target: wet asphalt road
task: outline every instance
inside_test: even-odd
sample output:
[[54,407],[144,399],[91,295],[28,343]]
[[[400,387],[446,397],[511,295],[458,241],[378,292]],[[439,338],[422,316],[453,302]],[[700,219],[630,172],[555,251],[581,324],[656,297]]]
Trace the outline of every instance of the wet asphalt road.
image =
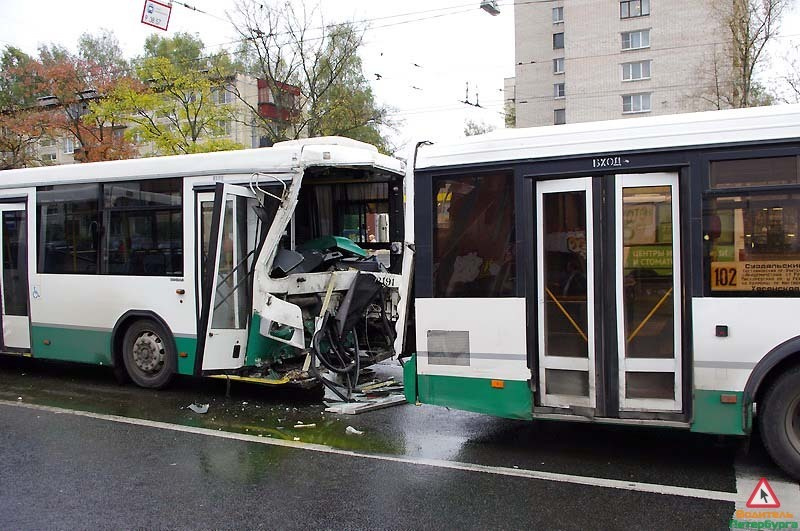
[[[165,392],[117,385],[108,369],[0,357],[0,400],[157,421],[175,425],[323,445],[360,454],[403,457],[404,463],[263,444],[0,404],[0,529],[87,528],[185,528],[468,529],[489,528],[584,529],[677,528],[726,529],[735,505],[731,502],[673,496],[445,468],[415,463],[413,459],[429,459],[729,492],[737,491],[733,462],[742,453],[740,441],[675,431],[564,423],[511,421],[429,406],[404,405],[355,416],[326,414],[318,394],[233,384],[231,396],[226,399],[224,382],[183,378]],[[771,467],[756,441],[745,458],[750,462]],[[186,409],[189,403],[209,403],[209,413],[200,416]],[[364,432],[362,436],[346,435],[348,425]],[[398,368],[382,367],[380,373],[400,375]],[[317,424],[314,428],[295,428],[300,422]]]

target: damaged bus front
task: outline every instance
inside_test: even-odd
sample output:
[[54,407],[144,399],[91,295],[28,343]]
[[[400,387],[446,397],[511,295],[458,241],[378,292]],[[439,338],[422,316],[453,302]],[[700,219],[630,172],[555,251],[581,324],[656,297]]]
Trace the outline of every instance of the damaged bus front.
[[412,248],[404,240],[404,163],[378,153],[373,146],[341,138],[314,139],[281,143],[272,148],[292,154],[292,168],[253,173],[248,183],[221,182],[199,199],[201,225],[198,243],[203,251],[196,373],[268,382],[313,386],[320,380],[346,400],[362,368],[398,354],[405,328],[405,299],[408,295]]

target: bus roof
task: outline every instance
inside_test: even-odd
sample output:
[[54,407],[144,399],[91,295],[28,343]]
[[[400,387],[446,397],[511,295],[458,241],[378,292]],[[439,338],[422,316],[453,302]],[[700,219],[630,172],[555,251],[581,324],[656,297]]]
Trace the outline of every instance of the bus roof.
[[0,188],[9,188],[100,181],[236,174],[266,173],[285,174],[293,173],[299,167],[321,166],[342,167],[372,167],[398,174],[404,174],[404,166],[401,161],[379,153],[375,147],[355,140],[337,137],[320,137],[277,143],[273,147],[187,155],[180,155],[102,162],[7,170],[0,172]]
[[455,142],[421,146],[417,156],[416,169],[466,165],[477,163],[496,162],[637,151],[764,141],[800,139],[800,104],[703,112],[530,128],[500,130],[483,135],[465,138]]

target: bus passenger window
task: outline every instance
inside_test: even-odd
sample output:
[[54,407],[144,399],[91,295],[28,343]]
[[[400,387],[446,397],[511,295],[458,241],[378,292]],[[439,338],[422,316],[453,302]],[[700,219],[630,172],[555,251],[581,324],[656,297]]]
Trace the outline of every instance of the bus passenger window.
[[66,185],[41,187],[37,189],[37,210],[38,224],[37,239],[38,273],[47,273],[96,274],[99,232],[98,213],[99,185],[94,184],[86,185]]
[[434,227],[433,256],[434,297],[509,297],[515,294],[514,211],[514,200],[512,172],[502,172],[491,174],[458,177],[436,178],[433,183],[435,223]]
[[103,220],[104,234],[103,273],[118,275],[158,276],[183,276],[183,236],[181,178],[112,183],[103,185]]
[[[741,189],[706,197],[704,204],[704,227],[703,238],[707,290],[712,294],[741,294],[779,296],[800,296],[800,189],[797,185],[797,157],[781,157],[771,159],[753,159],[712,163],[712,187],[727,188],[735,185]],[[751,189],[765,184],[772,188],[766,190]],[[794,184],[775,190],[776,184]]]

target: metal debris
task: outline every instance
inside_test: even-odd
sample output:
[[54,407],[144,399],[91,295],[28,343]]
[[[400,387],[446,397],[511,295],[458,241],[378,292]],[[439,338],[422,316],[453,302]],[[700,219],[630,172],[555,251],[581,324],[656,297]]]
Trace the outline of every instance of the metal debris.
[[340,403],[330,405],[325,411],[342,414],[348,414],[353,415],[379,409],[401,404],[406,402],[404,395],[398,394],[370,400],[366,400],[358,402]]
[[362,435],[365,433],[362,431],[358,430],[351,426],[347,426],[346,430],[344,431],[348,434],[353,435]]
[[208,412],[209,408],[209,404],[197,404],[193,403],[186,407],[195,413],[202,414],[204,414]]

